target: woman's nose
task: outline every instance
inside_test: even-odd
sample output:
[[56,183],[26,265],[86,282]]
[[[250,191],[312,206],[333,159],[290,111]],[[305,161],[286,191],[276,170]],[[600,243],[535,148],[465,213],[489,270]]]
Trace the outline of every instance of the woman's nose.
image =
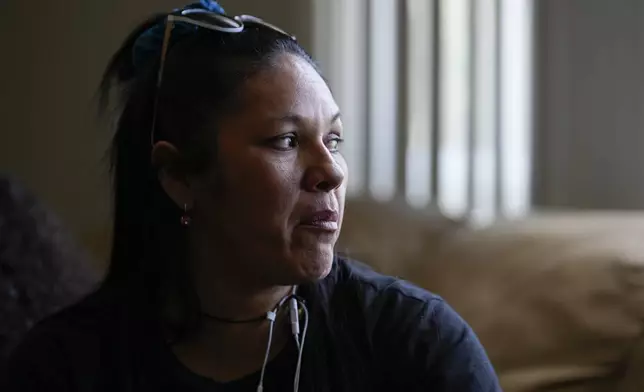
[[343,169],[331,152],[325,149],[323,153],[315,154],[315,158],[311,158],[305,173],[303,181],[305,190],[311,192],[330,192],[341,186],[345,178],[345,174]]

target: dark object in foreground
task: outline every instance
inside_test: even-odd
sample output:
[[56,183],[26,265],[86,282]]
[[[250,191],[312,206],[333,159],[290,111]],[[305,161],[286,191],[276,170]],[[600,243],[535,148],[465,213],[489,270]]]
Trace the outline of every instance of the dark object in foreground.
[[13,349],[33,325],[43,318],[76,301],[93,288],[98,280],[98,274],[93,271],[86,255],[75,243],[58,218],[50,211],[31,193],[17,181],[11,178],[0,176],[0,321],[0,367]]

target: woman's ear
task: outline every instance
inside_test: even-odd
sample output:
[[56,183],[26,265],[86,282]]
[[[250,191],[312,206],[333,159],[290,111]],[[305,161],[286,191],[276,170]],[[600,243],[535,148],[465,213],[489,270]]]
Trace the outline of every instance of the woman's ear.
[[160,184],[166,193],[175,203],[181,209],[188,208],[192,208],[194,197],[189,183],[187,174],[184,169],[183,160],[181,154],[173,144],[165,141],[160,141],[154,144],[151,155],[152,163],[158,170],[158,176]]

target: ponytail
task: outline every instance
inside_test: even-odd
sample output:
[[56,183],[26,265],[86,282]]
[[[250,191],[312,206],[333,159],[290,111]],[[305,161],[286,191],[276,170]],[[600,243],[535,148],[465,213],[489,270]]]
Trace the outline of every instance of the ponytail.
[[[143,36],[150,50],[150,31],[162,25],[164,15],[157,15],[147,20],[132,32],[109,62],[100,85],[99,110],[104,114],[111,105],[110,99],[116,88],[120,107],[117,112],[116,128],[112,143],[110,168],[113,191],[113,227],[111,263],[104,287],[123,287],[134,288],[146,297],[145,301],[157,302],[161,276],[164,275],[167,259],[175,253],[167,248],[180,246],[185,235],[174,221],[179,219],[178,210],[165,194],[159,184],[156,170],[151,163],[151,131],[154,99],[156,92],[156,66],[159,60],[154,58],[152,50],[147,51],[141,46]],[[147,59],[143,59],[145,53],[149,55]]]

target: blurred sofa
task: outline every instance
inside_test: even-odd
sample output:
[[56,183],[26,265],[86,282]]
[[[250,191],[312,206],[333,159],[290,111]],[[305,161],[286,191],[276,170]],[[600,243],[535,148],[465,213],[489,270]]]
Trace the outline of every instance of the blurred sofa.
[[371,265],[377,270],[404,278],[440,295],[452,305],[474,329],[488,352],[506,392],[639,392],[644,391],[644,212],[586,212],[564,211],[541,212],[517,221],[500,221],[482,229],[472,229],[462,222],[454,222],[434,213],[414,210],[399,202],[382,204],[367,200],[349,200],[338,250]]

